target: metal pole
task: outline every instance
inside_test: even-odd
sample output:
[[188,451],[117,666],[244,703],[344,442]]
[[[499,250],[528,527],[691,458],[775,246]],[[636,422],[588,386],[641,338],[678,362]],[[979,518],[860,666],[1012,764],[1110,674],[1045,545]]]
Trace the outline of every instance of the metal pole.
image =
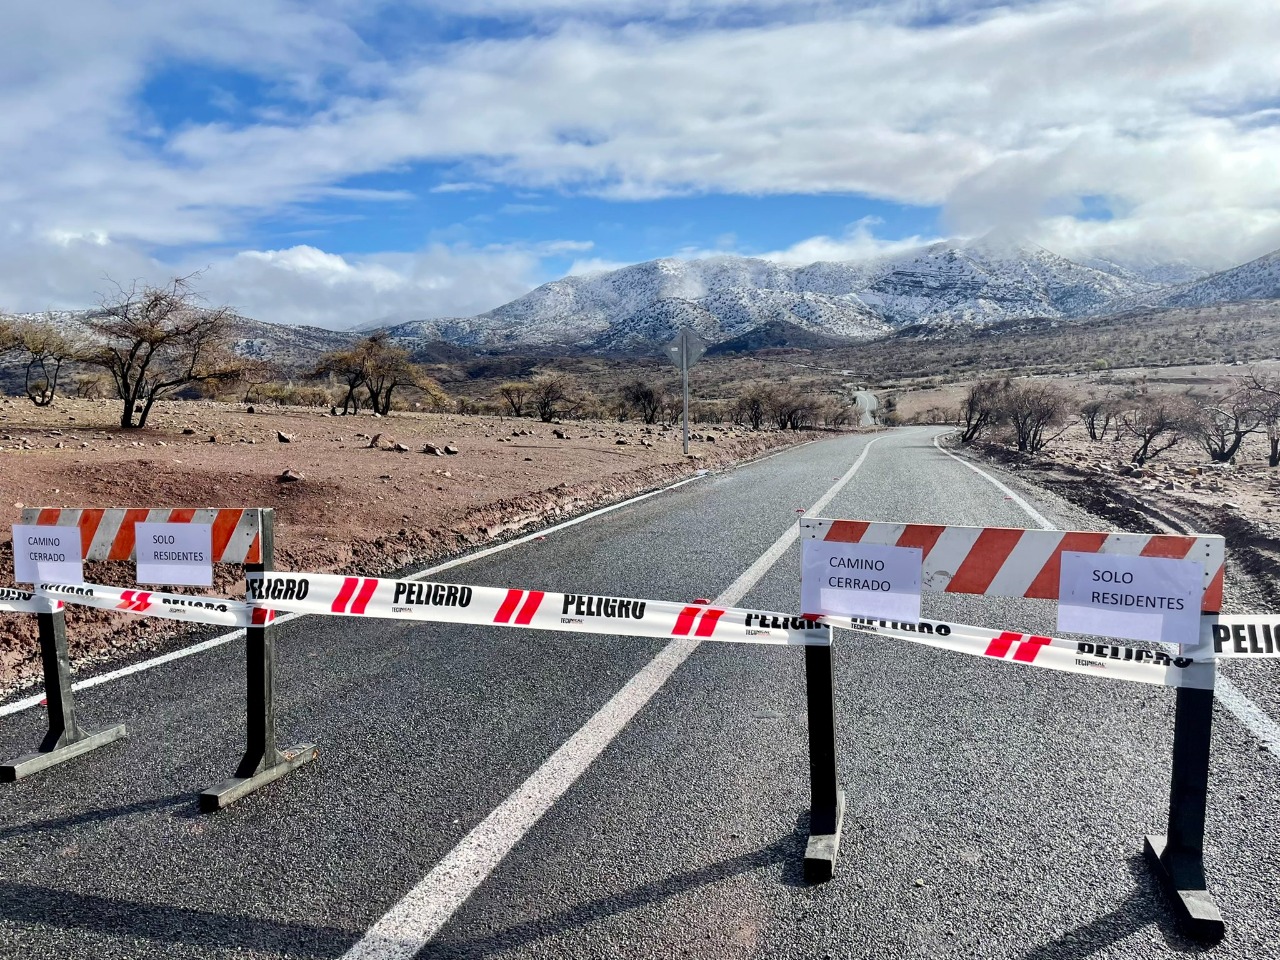
[[683,362],[680,366],[680,377],[685,386],[685,457],[689,456],[689,345],[681,344],[680,358]]
[[125,724],[115,725],[93,733],[86,732],[79,726],[71,679],[64,609],[38,613],[38,630],[47,705],[48,730],[38,750],[18,757],[0,766],[0,782],[15,781],[126,736]]
[[688,362],[688,347],[687,332],[681,331],[681,362],[683,393],[683,451],[686,457],[689,453],[689,407]]
[[[1225,927],[1219,910],[1207,887],[1203,858],[1210,767],[1214,690],[1179,686],[1176,692],[1175,720],[1168,828],[1167,836],[1147,835],[1145,850],[1162,879],[1174,894],[1190,934],[1198,940],[1215,943],[1224,937]],[[1194,670],[1208,672],[1211,679],[1216,673],[1216,663],[1210,662],[1195,665]]]
[[806,693],[809,733],[809,748],[811,791],[810,837],[806,848],[804,866],[805,877],[812,882],[828,881],[833,875],[839,847],[844,811],[844,795],[838,785],[835,732],[834,683],[832,651],[831,646],[805,646]]
[[[202,792],[200,796],[200,807],[207,812],[219,810],[315,758],[319,754],[314,744],[300,744],[282,751],[277,747],[275,699],[275,626],[265,623],[246,627],[246,751],[233,777]],[[273,570],[274,546],[274,510],[264,507],[260,512],[261,563],[245,565],[246,574],[266,574]]]

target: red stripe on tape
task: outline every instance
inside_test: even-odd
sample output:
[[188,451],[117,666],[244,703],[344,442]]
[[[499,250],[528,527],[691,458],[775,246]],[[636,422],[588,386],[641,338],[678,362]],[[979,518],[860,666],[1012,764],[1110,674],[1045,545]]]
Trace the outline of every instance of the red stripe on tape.
[[1051,642],[1050,638],[1041,636],[1031,636],[1020,643],[1012,659],[1020,662],[1033,663],[1041,649]]
[[331,606],[331,612],[342,614],[346,612],[346,605],[356,590],[359,583],[359,578],[346,577],[337,596]]
[[1009,652],[1013,643],[1021,639],[1022,635],[1014,632],[1005,631],[989,642],[984,655],[1003,659]]
[[544,597],[544,593],[540,591],[531,591],[515,619],[515,623],[519,625],[528,625],[532,619]]
[[376,590],[378,582],[376,578],[367,578],[364,581],[351,607],[350,612],[354,614],[364,614],[368,604]]
[[682,636],[687,636],[691,630],[695,618],[702,610],[702,608],[691,606],[686,606],[679,614],[673,631],[673,635]]
[[494,623],[509,623],[523,595],[523,590],[508,589],[507,594],[502,603],[494,619]]
[[697,637],[712,637],[718,621],[725,611],[720,609],[706,609],[699,619],[695,634]]

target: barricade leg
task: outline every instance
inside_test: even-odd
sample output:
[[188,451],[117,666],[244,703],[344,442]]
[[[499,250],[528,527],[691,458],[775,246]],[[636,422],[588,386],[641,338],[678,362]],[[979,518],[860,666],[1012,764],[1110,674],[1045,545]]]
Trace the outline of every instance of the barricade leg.
[[38,629],[46,696],[49,728],[38,750],[18,757],[0,766],[0,781],[12,782],[127,736],[125,724],[115,725],[93,733],[88,733],[81,729],[77,721],[74,695],[71,684],[64,610],[38,613]]
[[[274,669],[275,663],[274,628],[266,624],[246,628],[247,720],[247,749],[234,776],[202,792],[200,796],[200,808],[207,812],[215,811],[280,778],[290,771],[316,758],[318,752],[314,744],[299,744],[281,751],[276,745],[274,694]],[[261,531],[263,564],[246,565],[247,572],[266,572],[270,567],[273,545],[271,511],[264,510]]]
[[806,848],[804,864],[805,878],[811,882],[821,882],[831,879],[838,854],[844,815],[844,793],[838,786],[835,735],[833,652],[831,646],[805,646],[805,658],[811,787],[810,835]]
[[1150,835],[1146,837],[1145,852],[1163,882],[1176,899],[1179,911],[1190,935],[1201,941],[1216,942],[1222,939],[1225,929],[1221,914],[1207,887],[1203,859],[1214,690],[1181,687],[1177,689],[1168,833],[1164,836]]

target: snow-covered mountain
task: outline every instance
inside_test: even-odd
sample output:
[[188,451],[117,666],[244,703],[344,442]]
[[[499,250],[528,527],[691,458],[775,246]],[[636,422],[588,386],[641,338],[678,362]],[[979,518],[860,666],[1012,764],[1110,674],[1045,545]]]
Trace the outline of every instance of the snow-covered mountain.
[[1079,316],[1093,311],[1112,300],[1153,290],[1157,285],[1133,275],[1125,277],[1079,264],[1035,245],[988,239],[964,243],[942,242],[888,262],[886,271],[859,293],[863,300],[894,326],[922,323],[979,324],[1021,318]]
[[455,342],[488,346],[561,344],[619,351],[670,339],[681,326],[689,326],[710,342],[727,340],[769,322],[781,321],[807,329],[859,340],[884,334],[890,329],[881,316],[866,305],[856,293],[874,274],[864,264],[820,263],[797,268],[762,260],[737,257],[721,257],[698,260],[660,259],[590,276],[571,276],[544,285],[503,306],[475,317],[417,321],[389,328],[396,338],[446,339]]
[[[465,348],[651,352],[655,345],[669,341],[681,327],[690,327],[710,343],[749,342],[754,350],[778,342],[870,339],[907,327],[985,326],[1013,321],[1104,316],[1136,308],[1195,307],[1251,298],[1280,298],[1280,250],[1231,269],[1212,274],[1190,261],[1139,256],[1112,249],[1068,259],[1032,244],[991,236],[977,240],[941,242],[870,260],[793,266],[757,259],[723,256],[698,260],[661,259],[587,276],[570,276],[543,285],[501,307],[473,317],[436,318],[384,326],[395,340],[425,356],[439,354],[443,342]],[[369,324],[344,332],[278,325],[239,319],[234,348],[245,355],[297,361],[346,344],[375,328]],[[88,310],[54,315],[55,324],[76,326]]]
[[1218,272],[1197,281],[1177,287],[1158,300],[1156,305],[1163,306],[1194,307],[1234,301],[1280,298],[1280,249],[1239,266]]
[[1166,287],[1153,277],[1158,263],[1126,265],[1117,260],[1085,265],[1033,245],[991,237],[973,241],[943,242],[863,262],[823,262],[800,266],[729,256],[689,261],[665,258],[590,276],[571,276],[544,285],[495,310],[473,317],[417,321],[389,328],[396,337],[411,341],[438,340],[488,347],[569,345],[611,351],[646,348],[670,338],[684,325],[716,344],[772,324],[853,340],[872,338],[912,324],[980,324],[1035,317],[1074,317],[1102,311],[1111,302],[1149,296]]
[[[308,326],[275,324],[235,315],[231,322],[229,345],[235,354],[249,358],[274,361],[284,367],[312,365],[320,354],[349,346],[358,338],[355,334]],[[58,311],[7,315],[6,319],[20,323],[48,323],[75,342],[91,342],[94,336],[84,322],[99,314],[98,310]]]

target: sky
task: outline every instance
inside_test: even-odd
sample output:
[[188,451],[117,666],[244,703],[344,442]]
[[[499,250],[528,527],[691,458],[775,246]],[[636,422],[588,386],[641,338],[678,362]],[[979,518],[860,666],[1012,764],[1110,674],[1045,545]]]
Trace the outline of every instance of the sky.
[[337,327],[485,312],[551,280],[657,258],[737,254],[794,263],[863,259],[946,238],[1009,232],[1069,256],[1099,249],[1186,259],[1222,268],[1280,248],[1280,4],[1270,0],[323,0],[64,0],[6,5],[0,92],[0,312],[87,308],[134,281],[157,284],[195,272],[205,298],[261,320]]

